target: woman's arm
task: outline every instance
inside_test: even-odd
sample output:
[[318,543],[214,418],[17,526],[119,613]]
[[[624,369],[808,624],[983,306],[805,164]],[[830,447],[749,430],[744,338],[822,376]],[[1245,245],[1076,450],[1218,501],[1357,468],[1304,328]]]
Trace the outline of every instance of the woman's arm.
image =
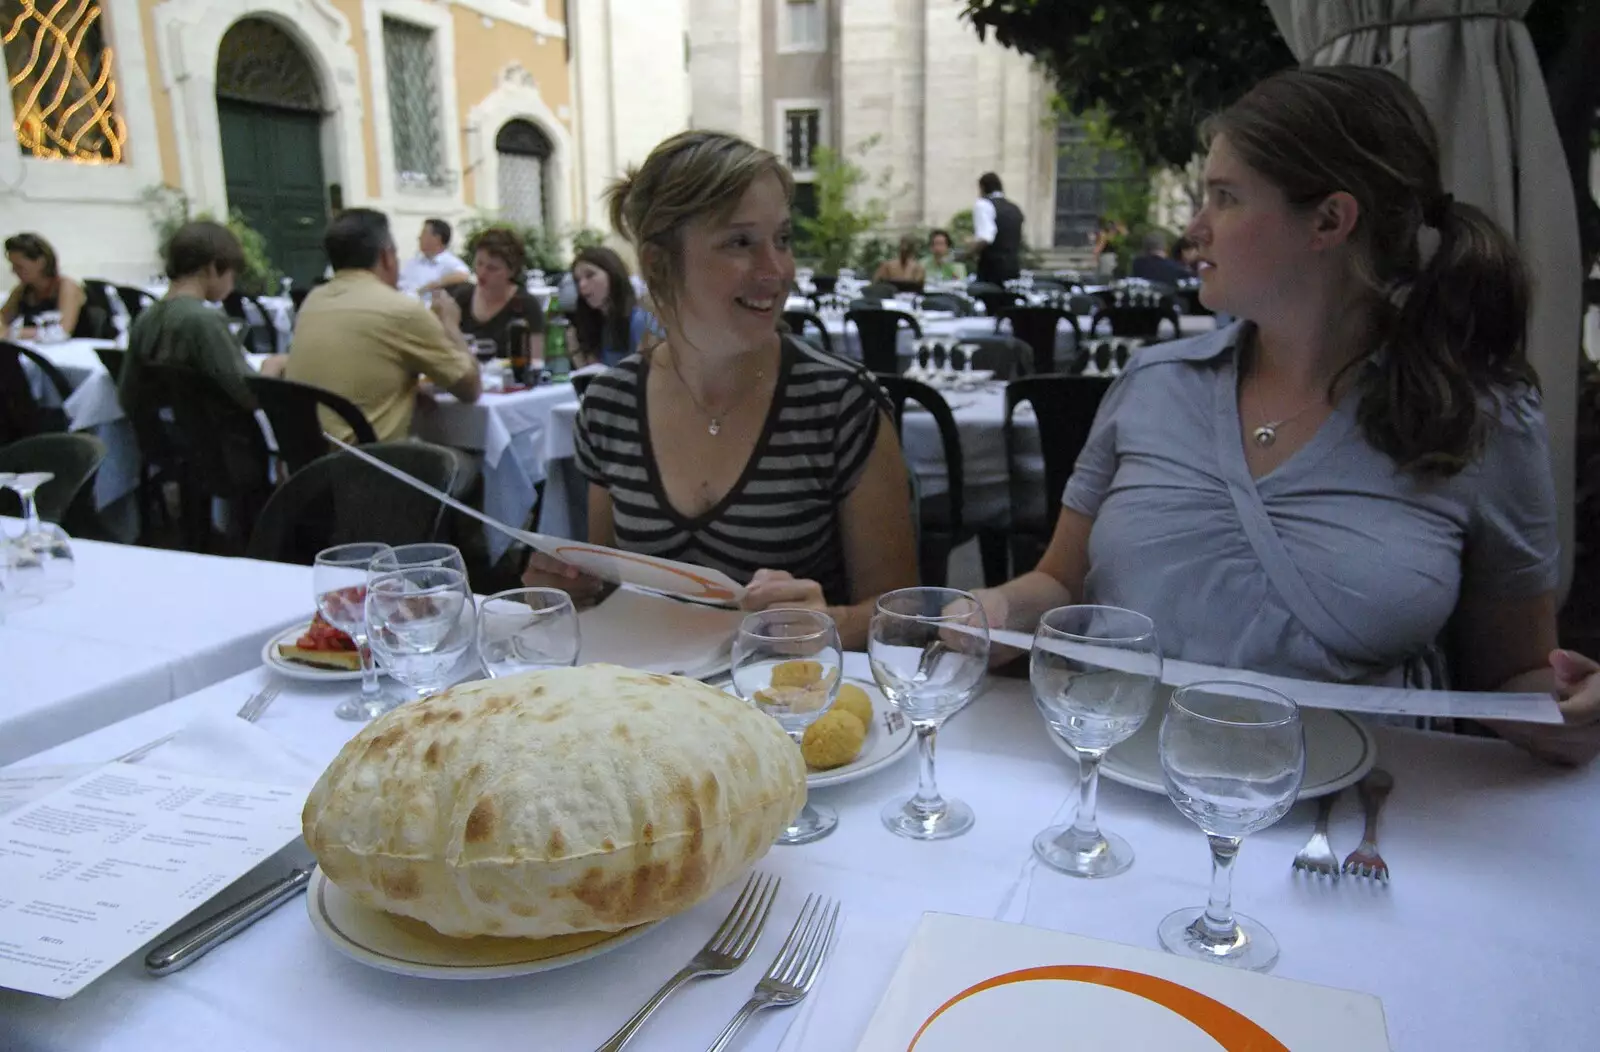
[[86,294],[82,286],[73,279],[64,277],[60,279],[58,295],[58,310],[60,314],[62,331],[70,336],[74,332],[82,310],[86,302]]
[[[1063,505],[1050,542],[1036,568],[998,587],[975,592],[989,619],[991,627],[1031,632],[1045,612],[1056,607],[1080,601],[1088,568],[1088,540],[1094,519]],[[1002,657],[1008,660],[1015,652],[1006,647]]]
[[[523,586],[550,588],[566,591],[580,610],[594,604],[606,590],[606,583],[562,560],[534,551],[521,577]],[[590,543],[613,547],[615,539],[611,500],[608,489],[590,482],[587,495]]]
[[1528,599],[1462,598],[1450,623],[1451,649],[1459,685],[1464,689],[1556,694],[1566,722],[1559,725],[1490,721],[1489,726],[1502,737],[1549,761],[1573,765],[1589,763],[1600,751],[1600,665],[1575,653],[1558,649],[1555,593],[1548,592]]

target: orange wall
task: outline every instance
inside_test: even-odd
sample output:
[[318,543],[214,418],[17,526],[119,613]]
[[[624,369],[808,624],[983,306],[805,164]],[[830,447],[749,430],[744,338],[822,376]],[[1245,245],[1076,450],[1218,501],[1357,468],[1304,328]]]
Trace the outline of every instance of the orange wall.
[[[151,91],[150,100],[125,99],[125,106],[149,105],[154,115],[158,138],[156,146],[160,152],[162,180],[165,184],[176,187],[181,184],[180,169],[169,94],[166,90],[156,43],[157,37],[152,11],[162,0],[140,0],[140,29]],[[152,144],[130,143],[130,150],[149,149]],[[113,39],[122,39],[113,27]]]

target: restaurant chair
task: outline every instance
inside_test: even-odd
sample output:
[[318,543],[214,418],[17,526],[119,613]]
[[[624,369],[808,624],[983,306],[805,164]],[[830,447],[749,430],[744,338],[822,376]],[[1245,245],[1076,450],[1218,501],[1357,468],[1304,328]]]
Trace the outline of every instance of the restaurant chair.
[[929,385],[902,376],[879,374],[876,378],[892,405],[896,428],[903,441],[906,404],[911,401],[928,411],[937,426],[948,480],[946,493],[920,496],[918,511],[920,526],[918,543],[921,584],[931,586],[944,586],[947,580],[950,554],[954,548],[974,537],[963,521],[964,484],[964,463],[959,432],[952,410],[939,392]]
[[[1033,356],[1032,372],[1040,374],[1057,372],[1056,347],[1059,323],[1066,320],[1073,335],[1071,356],[1074,361],[1082,355],[1082,335],[1079,330],[1076,317],[1067,310],[1054,306],[1013,306],[1003,308],[996,318],[996,333],[1001,332],[1002,323],[1009,323],[1012,334],[1030,346]],[[1063,371],[1070,371],[1070,361]]]
[[920,306],[923,311],[945,311],[953,313],[958,317],[970,317],[976,314],[975,302],[957,293],[945,292],[927,293],[922,299]]
[[[1097,410],[1112,381],[1110,377],[1055,375],[1027,377],[1007,384],[1004,432],[1011,483],[1012,528],[1010,557],[1013,567],[1030,568],[1036,565],[1054,531],[1066,483],[1085,444]],[[1022,469],[1014,419],[1017,407],[1026,401],[1033,408],[1044,464],[1042,494],[1037,482],[1029,482]]]
[[270,315],[257,298],[234,289],[223,301],[223,310],[226,315],[244,324],[243,343],[247,352],[257,354],[276,354],[278,345],[278,331]]
[[1020,293],[995,284],[975,281],[968,285],[967,294],[984,305],[986,313],[991,317],[999,315],[1006,307],[1027,305],[1026,297]]
[[964,337],[960,343],[971,348],[971,369],[990,371],[996,379],[1007,382],[1032,374],[1033,349],[1027,344],[1013,336],[1004,335]]
[[801,339],[811,340],[806,332],[807,328],[813,328],[820,336],[821,349],[830,354],[833,353],[831,338],[821,317],[814,310],[795,309],[783,311],[782,317],[792,334]]
[[[65,405],[73,390],[73,385],[63,372],[46,356],[27,347],[7,341],[0,341],[0,350],[6,350],[15,355],[19,363],[24,360],[33,363],[43,375],[56,395],[56,404],[52,406],[35,402],[37,409],[37,431],[61,432],[70,430],[69,420]],[[32,399],[31,386],[28,390]]]
[[37,434],[44,430],[40,422],[40,407],[35,398],[29,378],[21,363],[21,357],[16,347],[0,343],[0,445]]
[[313,461],[336,448],[323,435],[325,429],[318,409],[327,408],[353,430],[352,444],[365,445],[378,441],[374,430],[359,408],[342,396],[312,385],[284,379],[247,374],[244,381],[270,424],[277,449],[277,456],[290,474],[297,472]]
[[117,331],[113,318],[117,311],[112,302],[116,294],[114,285],[100,279],[83,279],[82,284],[85,294],[84,309],[93,313],[87,320],[81,317],[74,334],[94,338],[116,339]]
[[824,295],[833,293],[837,285],[837,275],[819,275],[813,275],[812,284],[817,295]]
[[163,477],[177,477],[184,541],[189,550],[205,552],[215,548],[213,501],[220,501],[228,507],[223,534],[242,548],[271,492],[271,453],[254,412],[236,402],[213,377],[195,370],[167,365],[147,364],[132,418],[137,439],[145,456],[152,447],[162,463]]
[[311,287],[296,283],[292,285],[289,291],[289,295],[293,309],[297,316],[306,298],[311,293]]
[[884,281],[875,281],[868,284],[861,289],[858,295],[863,298],[881,301],[887,299],[894,299],[899,290],[895,282]]
[[1102,320],[1109,325],[1111,335],[1121,337],[1141,337],[1152,340],[1160,338],[1161,322],[1170,322],[1174,339],[1181,335],[1178,308],[1173,298],[1151,288],[1115,288],[1104,294],[1092,317],[1090,335],[1099,334]]
[[581,402],[596,373],[575,373],[570,376],[570,381],[576,396]]
[[[72,536],[104,540],[105,534],[96,509],[93,480],[107,453],[106,446],[92,434],[70,433],[38,434],[0,447],[0,472],[50,472],[54,477],[36,490],[35,497],[38,514],[43,520],[59,524]],[[21,516],[21,500],[11,490],[0,490],[0,515]]]
[[890,280],[882,284],[887,284],[893,287],[897,293],[907,293],[920,296],[925,290],[925,281],[895,280]]
[[870,372],[895,375],[900,372],[898,349],[898,333],[901,327],[910,328],[914,338],[920,339],[922,335],[921,327],[914,315],[898,310],[877,307],[851,309],[845,313],[845,328],[853,324],[857,330],[863,363]]
[[136,320],[145,308],[156,303],[155,297],[145,290],[133,286],[117,285],[114,290],[123,303],[131,320]]
[[123,365],[128,352],[124,350],[111,348],[97,348],[95,352],[96,356],[108,373],[114,383],[119,382]]
[[[319,551],[338,544],[365,541],[397,545],[438,540],[443,536],[445,506],[429,495],[387,474],[342,449],[313,461],[288,479],[269,499],[257,520],[244,554],[250,558],[312,566]],[[419,441],[374,443],[362,450],[445,493],[458,489],[459,460],[449,449]]]

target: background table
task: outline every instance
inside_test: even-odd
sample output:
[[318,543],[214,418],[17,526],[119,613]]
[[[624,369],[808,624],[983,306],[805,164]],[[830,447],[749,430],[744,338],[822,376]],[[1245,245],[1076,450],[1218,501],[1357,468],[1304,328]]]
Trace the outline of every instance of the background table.
[[[95,351],[118,348],[117,340],[73,339],[53,345],[21,340],[21,344],[41,354],[57,367],[74,388],[63,405],[54,387],[32,360],[22,359],[35,399],[44,406],[64,406],[70,430],[91,432],[106,445],[107,455],[95,479],[95,497],[97,508],[103,511],[134,491],[138,481],[139,455],[131,422],[125,417],[117,398],[117,379],[106,371]],[[107,522],[107,526],[132,524]]]
[[[1235,902],[1273,929],[1284,949],[1277,975],[1372,993],[1383,999],[1395,1050],[1476,1049],[1504,1052],[1589,1047],[1600,1013],[1590,990],[1600,966],[1600,916],[1592,909],[1591,875],[1600,865],[1600,843],[1590,802],[1600,785],[1600,767],[1571,773],[1542,766],[1501,742],[1378,728],[1381,762],[1398,775],[1383,828],[1383,852],[1394,874],[1390,886],[1348,879],[1335,884],[1291,873],[1288,861],[1309,831],[1313,808],[1302,804],[1274,828],[1249,838],[1235,868]],[[916,780],[910,758],[871,778],[815,794],[841,813],[836,833],[810,846],[773,849],[758,866],[785,879],[780,902],[751,963],[733,977],[693,983],[663,1008],[639,1039],[641,1048],[703,1048],[749,993],[808,892],[838,896],[845,903],[837,951],[806,1007],[758,1015],[739,1047],[847,1051],[854,1048],[923,910],[1016,920],[1155,949],[1155,926],[1167,911],[1204,902],[1209,874],[1203,836],[1162,797],[1102,782],[1101,822],[1128,839],[1139,857],[1128,874],[1104,882],[1079,881],[1034,867],[1031,836],[1075,807],[1075,765],[1054,746],[1022,680],[990,680],[987,691],[940,732],[940,787],[973,806],[978,824],[964,837],[937,843],[910,843],[883,831],[876,812]],[[279,1052],[335,1047],[592,1049],[703,943],[734,897],[732,889],[613,953],[559,972],[497,981],[453,983],[395,977],[349,961],[321,942],[297,899],[186,971],[152,980],[134,958],[67,1003],[0,990],[0,1013],[15,1044],[32,1052],[137,1050]],[[231,713],[268,675],[257,670],[30,759],[29,764],[95,762],[175,729],[201,713]],[[261,727],[310,760],[326,761],[355,727],[330,715],[340,691],[292,684],[261,720]],[[1348,797],[1335,812],[1333,839],[1341,852],[1355,846],[1361,824]],[[218,897],[213,907],[289,868],[281,858]],[[849,656],[852,673],[865,672],[861,655]]]
[[[77,540],[73,541],[75,584],[37,600],[7,600],[0,626],[0,761],[8,763],[259,665],[261,647],[272,634],[314,613],[310,568]],[[4,520],[13,534],[21,527],[16,520]]]

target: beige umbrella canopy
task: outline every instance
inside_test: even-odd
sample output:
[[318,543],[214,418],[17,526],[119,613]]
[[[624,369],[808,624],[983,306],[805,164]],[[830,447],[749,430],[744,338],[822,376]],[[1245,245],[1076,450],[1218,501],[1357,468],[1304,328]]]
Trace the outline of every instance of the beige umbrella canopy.
[[1580,349],[1582,274],[1575,200],[1537,56],[1522,19],[1533,0],[1265,0],[1295,56],[1305,65],[1383,65],[1407,81],[1419,95],[1440,134],[1444,185],[1456,198],[1482,207],[1516,237],[1535,285],[1526,347],[1542,383],[1559,507],[1562,543],[1562,593],[1570,577],[1572,561],[1576,395]]

